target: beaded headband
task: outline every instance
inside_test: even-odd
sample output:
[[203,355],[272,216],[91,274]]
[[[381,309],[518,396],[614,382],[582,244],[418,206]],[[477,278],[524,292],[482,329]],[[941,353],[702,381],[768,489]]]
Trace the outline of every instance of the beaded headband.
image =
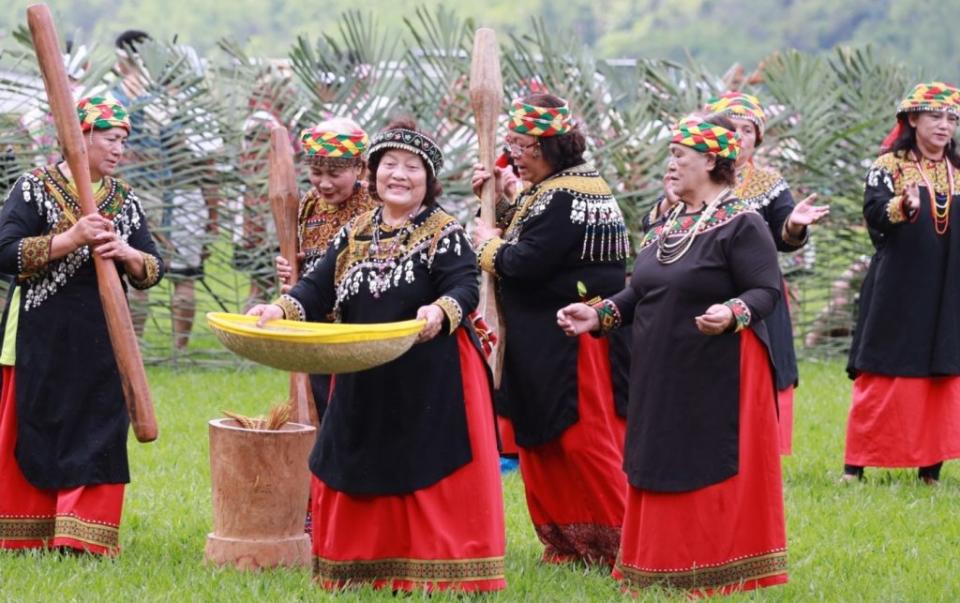
[[368,154],[370,158],[389,149],[395,149],[404,150],[416,154],[422,158],[429,167],[434,177],[437,177],[443,165],[443,154],[436,142],[422,133],[402,128],[379,131],[373,138]]
[[754,124],[758,130],[757,135],[758,141],[762,139],[766,118],[764,110],[757,96],[737,91],[728,91],[719,96],[709,99],[704,108],[707,113],[725,115],[729,117],[748,120]]
[[301,133],[300,138],[306,157],[351,158],[360,158],[370,141],[367,135],[363,130],[356,130],[349,133],[340,133],[315,127],[315,128],[306,129]]
[[692,148],[698,152],[712,154],[721,158],[736,159],[740,148],[739,137],[736,132],[705,121],[701,117],[691,116],[683,119],[678,123],[672,132],[671,143],[675,143]]
[[509,115],[510,119],[508,126],[510,130],[518,133],[538,137],[549,137],[562,135],[567,133],[573,128],[573,123],[567,103],[560,107],[539,107],[524,103],[519,99],[512,102]]
[[918,83],[901,102],[897,109],[897,116],[910,112],[945,112],[960,116],[960,90],[953,86],[942,82]]
[[115,127],[123,127],[130,133],[131,127],[128,113],[122,104],[111,95],[100,95],[81,99],[77,104],[77,113],[83,134],[92,130],[109,129]]

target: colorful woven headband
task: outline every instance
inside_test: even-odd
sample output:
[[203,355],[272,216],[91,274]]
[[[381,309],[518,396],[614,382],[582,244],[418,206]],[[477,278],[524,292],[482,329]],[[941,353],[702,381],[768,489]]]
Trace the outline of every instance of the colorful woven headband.
[[683,119],[677,124],[672,133],[671,143],[675,143],[689,147],[699,152],[712,154],[721,158],[736,159],[739,153],[740,147],[739,137],[736,132],[707,122],[696,116],[692,116]]
[[753,123],[757,128],[758,141],[762,138],[766,117],[762,106],[757,96],[737,91],[728,91],[719,96],[709,99],[704,108],[705,113],[720,114],[737,119],[744,119]]
[[512,131],[522,134],[538,137],[549,137],[562,135],[567,133],[573,128],[573,121],[570,115],[569,107],[566,103],[560,107],[539,107],[524,103],[515,99],[511,105],[508,128]]
[[122,104],[111,96],[105,95],[82,98],[77,104],[77,110],[82,132],[86,133],[93,130],[109,129],[115,127],[123,127],[130,133],[131,127],[128,113]]
[[369,143],[368,135],[362,130],[356,130],[348,134],[345,134],[318,128],[312,128],[302,131],[300,138],[306,157],[353,158],[360,158]]
[[917,84],[899,105],[897,109],[898,116],[904,113],[925,111],[934,112],[945,112],[960,116],[960,90],[953,86],[942,82],[933,82]]
[[404,150],[419,155],[430,168],[433,176],[437,177],[443,165],[443,155],[438,144],[422,133],[402,128],[380,131],[373,138],[368,154],[371,158],[376,154],[384,152],[389,149],[395,149]]

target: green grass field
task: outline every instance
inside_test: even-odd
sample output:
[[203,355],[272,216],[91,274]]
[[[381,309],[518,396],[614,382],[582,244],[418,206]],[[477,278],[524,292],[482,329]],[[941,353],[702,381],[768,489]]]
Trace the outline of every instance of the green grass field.
[[[158,442],[143,446],[130,439],[132,485],[128,488],[121,532],[122,554],[114,560],[32,553],[0,553],[0,601],[293,601],[334,599],[312,585],[308,569],[246,573],[208,567],[203,564],[203,546],[212,522],[206,421],[225,409],[257,415],[285,396],[286,375],[266,370],[212,370],[191,372],[152,367],[149,371],[162,433]],[[730,598],[734,600],[845,601],[952,601],[960,598],[960,522],[955,519],[960,503],[960,463],[946,464],[940,489],[919,485],[912,471],[869,470],[865,485],[838,485],[850,386],[839,363],[805,363],[801,367],[803,383],[797,394],[794,455],[784,461],[790,558],[790,584]],[[627,600],[604,571],[577,566],[557,567],[539,564],[540,546],[529,523],[520,478],[514,473],[504,480],[507,516],[507,590],[493,598],[508,601],[588,601]],[[364,588],[337,594],[336,600],[394,600],[394,596]],[[646,592],[639,600],[669,600],[670,592]],[[457,596],[435,595],[431,600],[459,600]]]

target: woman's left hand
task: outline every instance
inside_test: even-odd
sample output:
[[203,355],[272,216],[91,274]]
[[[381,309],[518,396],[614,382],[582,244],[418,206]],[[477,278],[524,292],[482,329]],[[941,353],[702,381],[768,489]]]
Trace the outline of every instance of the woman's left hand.
[[815,193],[808,196],[795,206],[792,212],[789,216],[787,225],[791,232],[801,231],[804,227],[815,224],[828,215],[830,210],[828,205],[820,205],[818,206],[813,204],[817,198],[817,194]]
[[94,251],[103,259],[118,261],[128,264],[140,260],[140,252],[122,240],[115,230],[99,232],[96,236],[96,242],[94,246]]
[[733,323],[734,319],[734,315],[732,311],[728,306],[721,304],[714,304],[707,309],[705,313],[699,316],[695,317],[695,322],[698,329],[701,333],[708,335],[718,335],[727,331]]
[[445,314],[439,306],[430,304],[432,305],[421,306],[418,310],[416,317],[419,320],[425,320],[426,324],[418,336],[416,342],[421,343],[431,340],[439,333],[442,327]]
[[475,247],[479,247],[484,242],[492,238],[500,236],[503,232],[498,228],[487,225],[480,220],[480,218],[475,218],[472,231],[472,237]]

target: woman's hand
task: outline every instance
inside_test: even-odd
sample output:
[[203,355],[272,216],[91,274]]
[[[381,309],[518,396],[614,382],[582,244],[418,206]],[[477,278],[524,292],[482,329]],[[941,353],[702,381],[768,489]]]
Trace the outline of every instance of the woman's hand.
[[[484,184],[490,179],[491,175],[482,164],[475,164],[471,182],[472,190],[478,198],[481,194],[481,190]],[[495,168],[494,176],[495,184],[495,199],[499,199],[504,193],[503,173],[501,169]]]
[[101,234],[114,232],[114,225],[111,221],[98,214],[90,214],[83,216],[71,227],[64,233],[73,246],[73,249],[77,249],[85,245],[90,245],[95,246],[107,240],[98,238]]
[[256,324],[258,327],[262,327],[268,322],[272,320],[281,319],[285,317],[283,308],[275,304],[257,304],[245,313],[249,316],[256,316],[260,317]]
[[912,183],[906,184],[904,188],[904,194],[906,198],[906,207],[909,211],[912,214],[919,210],[920,206],[919,185],[913,181]]
[[497,167],[496,169],[502,183],[503,194],[509,201],[515,199],[519,191],[522,186],[522,182],[512,168],[508,166],[503,168]]
[[810,225],[815,224],[828,215],[830,210],[828,205],[821,205],[817,206],[813,204],[817,198],[817,194],[815,193],[808,196],[795,206],[787,220],[787,229],[790,234],[796,238],[800,238],[804,228]]
[[475,218],[472,230],[472,237],[474,246],[478,248],[484,242],[492,238],[501,236],[502,232],[501,229],[489,226],[482,222],[480,218]]
[[577,336],[583,333],[594,331],[600,329],[599,317],[597,312],[594,308],[583,303],[573,303],[557,311],[557,323],[567,336]]
[[[293,272],[290,263],[282,256],[279,255],[275,257],[275,267],[277,276],[281,284],[280,289],[280,293],[287,293],[293,288],[292,276]],[[298,265],[302,265],[305,256],[305,252],[297,252],[297,256]]]
[[418,343],[422,343],[433,339],[440,331],[442,327],[445,314],[439,306],[431,304],[420,307],[417,312],[416,319],[421,320],[425,320],[426,324],[419,334],[416,341]]
[[726,332],[732,326],[734,319],[733,311],[727,306],[722,304],[714,304],[708,308],[706,312],[699,316],[695,317],[695,322],[698,329],[701,333],[708,335],[718,335]]
[[141,258],[140,252],[135,249],[120,238],[118,234],[113,230],[107,230],[97,233],[94,238],[96,240],[92,243],[94,251],[97,255],[106,260],[112,260],[121,262],[126,265],[137,263]]

